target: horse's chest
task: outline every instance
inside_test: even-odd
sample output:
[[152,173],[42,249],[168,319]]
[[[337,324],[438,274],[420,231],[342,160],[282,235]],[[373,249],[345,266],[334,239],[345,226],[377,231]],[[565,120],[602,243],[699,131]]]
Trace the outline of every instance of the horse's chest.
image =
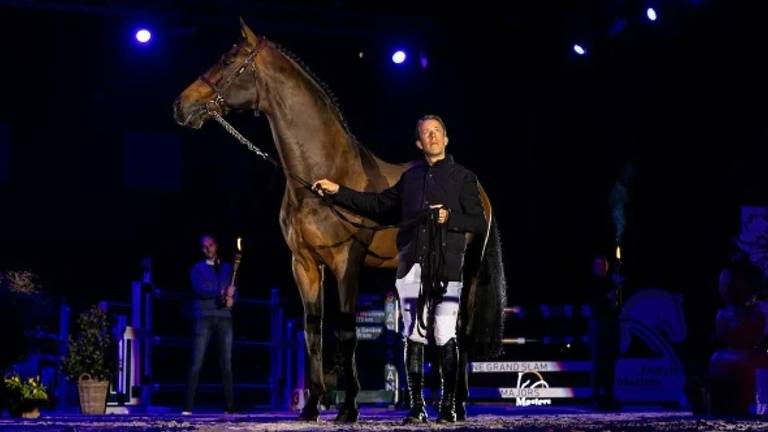
[[[313,203],[308,203],[291,206],[284,206],[282,227],[284,235],[289,244],[311,246],[326,245],[342,238],[345,232],[339,220],[332,215],[328,207],[323,204]],[[351,219],[356,219],[355,215],[350,215]]]

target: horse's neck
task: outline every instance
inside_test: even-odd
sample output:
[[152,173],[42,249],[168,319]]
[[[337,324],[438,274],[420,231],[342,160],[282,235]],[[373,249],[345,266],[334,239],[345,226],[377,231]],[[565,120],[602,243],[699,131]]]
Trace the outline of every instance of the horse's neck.
[[283,58],[283,62],[295,68],[288,73],[284,73],[268,85],[268,105],[265,110],[282,164],[291,174],[299,176],[310,182],[325,177],[343,181],[361,174],[360,150],[341,122],[340,116],[321,88],[290,60]]

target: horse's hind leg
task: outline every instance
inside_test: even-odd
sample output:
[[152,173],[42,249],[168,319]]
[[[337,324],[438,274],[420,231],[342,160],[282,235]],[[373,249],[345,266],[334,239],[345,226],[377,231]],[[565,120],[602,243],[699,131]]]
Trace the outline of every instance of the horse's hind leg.
[[356,401],[360,388],[357,372],[355,353],[357,345],[356,324],[356,306],[359,283],[359,270],[362,265],[361,252],[352,247],[348,253],[346,260],[338,260],[333,270],[337,278],[340,304],[340,311],[337,328],[335,334],[338,340],[338,347],[342,357],[342,374],[345,385],[345,400],[335,420],[339,422],[356,422],[359,416],[359,412]]
[[309,397],[300,415],[300,419],[308,421],[316,421],[319,416],[318,403],[325,391],[323,376],[322,322],[323,320],[323,273],[321,268],[314,259],[294,254],[292,262],[293,275],[299,289],[304,308],[305,334],[305,340],[309,358],[309,370],[310,392]]
[[460,348],[459,353],[458,376],[455,400],[457,419],[459,421],[463,421],[467,419],[466,408],[466,404],[469,398],[468,367],[468,350]]

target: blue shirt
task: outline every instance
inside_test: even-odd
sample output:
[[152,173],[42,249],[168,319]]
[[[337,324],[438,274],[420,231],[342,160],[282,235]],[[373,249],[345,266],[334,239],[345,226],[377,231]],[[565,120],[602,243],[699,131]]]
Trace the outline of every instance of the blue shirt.
[[231,264],[223,261],[220,262],[218,275],[214,265],[209,264],[204,260],[194,265],[190,272],[190,278],[194,293],[194,302],[193,300],[194,313],[196,317],[231,317],[231,309],[223,307],[220,303],[221,291],[226,289],[231,282],[233,268]]

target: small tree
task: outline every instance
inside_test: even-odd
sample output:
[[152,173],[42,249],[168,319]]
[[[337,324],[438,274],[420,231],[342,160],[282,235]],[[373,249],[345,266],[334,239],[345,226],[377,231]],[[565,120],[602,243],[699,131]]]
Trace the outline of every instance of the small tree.
[[78,333],[69,336],[68,345],[68,352],[63,360],[62,369],[69,379],[76,381],[84,374],[89,374],[94,380],[106,381],[110,380],[113,367],[113,362],[110,353],[112,343],[107,316],[98,306],[95,305],[88,310],[81,313],[78,319]]

